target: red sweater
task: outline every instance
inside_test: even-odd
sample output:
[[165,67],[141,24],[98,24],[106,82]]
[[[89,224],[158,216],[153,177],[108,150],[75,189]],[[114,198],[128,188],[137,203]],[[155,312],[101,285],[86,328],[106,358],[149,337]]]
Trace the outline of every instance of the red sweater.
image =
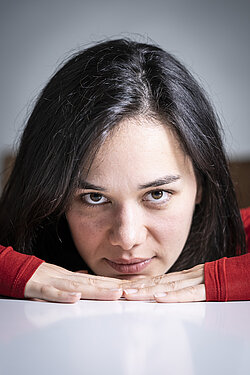
[[[241,210],[247,241],[247,248],[248,254],[243,255],[230,258],[223,258],[216,261],[205,263],[205,277],[206,301],[218,301],[241,300],[250,300],[250,208]],[[19,298],[24,298],[24,290],[26,284],[38,267],[43,261],[33,256],[19,253],[13,250],[12,247],[7,247],[0,246],[0,295]]]
[[250,206],[249,208],[241,210],[242,219],[246,235],[247,249],[248,254],[243,255],[230,258],[223,258],[213,262],[205,263],[205,277],[206,301],[215,301],[250,300]]

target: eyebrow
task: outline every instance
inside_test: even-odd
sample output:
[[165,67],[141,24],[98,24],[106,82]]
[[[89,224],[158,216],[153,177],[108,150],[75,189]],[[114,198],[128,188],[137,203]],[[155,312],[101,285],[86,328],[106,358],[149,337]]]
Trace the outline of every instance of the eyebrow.
[[[138,187],[139,191],[140,190],[152,187],[156,187],[169,184],[174,182],[180,179],[181,177],[178,175],[168,175],[157,179],[145,184],[140,184]],[[86,182],[88,181],[81,180],[79,184],[79,189],[94,190],[98,191],[102,191],[106,192],[108,191],[106,188],[96,185]]]
[[102,191],[106,191],[108,190],[103,187],[99,186],[86,182],[88,181],[81,180],[78,186],[79,189],[93,190]]
[[151,187],[157,187],[163,185],[169,184],[174,182],[180,179],[181,177],[178,175],[168,175],[161,178],[155,180],[148,183],[139,185],[139,189],[145,189]]

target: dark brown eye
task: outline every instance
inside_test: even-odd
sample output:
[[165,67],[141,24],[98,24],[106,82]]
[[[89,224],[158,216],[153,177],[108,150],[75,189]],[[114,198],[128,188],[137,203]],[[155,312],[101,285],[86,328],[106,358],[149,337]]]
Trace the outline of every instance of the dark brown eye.
[[102,198],[103,196],[99,194],[95,193],[90,193],[92,194],[89,194],[90,201],[91,200],[94,202],[99,202]]
[[163,196],[163,191],[159,190],[160,191],[155,191],[151,193],[152,198],[156,200],[161,199]]
[[153,204],[162,204],[167,202],[171,197],[171,193],[164,190],[156,190],[154,191],[148,192],[145,197],[144,200],[149,202]]
[[83,202],[88,204],[89,205],[100,205],[107,202],[108,201],[106,197],[105,198],[102,194],[96,193],[89,193],[82,195],[82,197],[81,198]]

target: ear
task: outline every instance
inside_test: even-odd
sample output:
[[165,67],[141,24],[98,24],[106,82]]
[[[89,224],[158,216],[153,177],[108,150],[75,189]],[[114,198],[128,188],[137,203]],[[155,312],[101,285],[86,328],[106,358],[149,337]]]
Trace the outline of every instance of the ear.
[[198,180],[197,185],[197,190],[195,204],[199,204],[201,202],[202,198],[202,186],[200,182]]

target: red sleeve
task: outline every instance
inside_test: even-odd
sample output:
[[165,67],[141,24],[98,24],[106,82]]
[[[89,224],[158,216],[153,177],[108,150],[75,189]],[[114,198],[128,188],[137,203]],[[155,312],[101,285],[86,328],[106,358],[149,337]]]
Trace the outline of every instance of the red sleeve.
[[241,210],[241,214],[246,236],[248,254],[243,255],[230,258],[223,258],[213,262],[205,263],[205,277],[206,301],[215,301],[250,300],[250,208]]
[[25,286],[27,282],[31,277],[38,267],[43,261],[33,256],[19,253],[13,250],[12,247],[4,247],[0,245],[0,295],[18,298],[24,298],[24,292]]

